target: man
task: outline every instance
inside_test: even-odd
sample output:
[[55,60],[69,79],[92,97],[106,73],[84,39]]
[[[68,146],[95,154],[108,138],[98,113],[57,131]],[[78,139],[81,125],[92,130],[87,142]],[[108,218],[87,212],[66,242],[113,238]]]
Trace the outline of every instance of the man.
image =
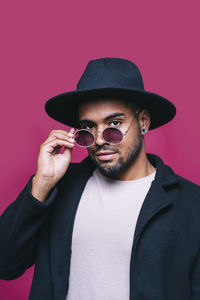
[[[144,135],[150,130],[169,122],[175,115],[176,110],[172,103],[160,96],[144,90],[141,74],[136,65],[127,60],[115,58],[105,58],[90,61],[77,86],[77,90],[59,95],[46,102],[46,111],[53,118],[72,127],[70,131],[54,130],[40,147],[37,171],[17,199],[9,206],[0,219],[1,240],[0,263],[0,277],[9,280],[20,276],[26,269],[35,263],[35,271],[29,300],[53,299],[60,300],[99,300],[103,299],[116,300],[177,300],[200,299],[200,187],[177,175],[155,155],[146,154],[144,140]],[[72,151],[75,144],[88,148],[89,157],[79,164],[70,164]],[[60,152],[63,146],[65,151]]]

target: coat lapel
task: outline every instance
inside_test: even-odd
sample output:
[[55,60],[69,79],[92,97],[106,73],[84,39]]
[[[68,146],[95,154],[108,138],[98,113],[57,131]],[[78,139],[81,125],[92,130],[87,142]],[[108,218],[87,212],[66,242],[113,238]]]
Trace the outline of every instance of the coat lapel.
[[[170,196],[167,192],[167,189],[173,185],[177,184],[179,181],[179,177],[173,172],[171,168],[163,164],[162,160],[158,156],[148,154],[148,158],[151,163],[156,167],[156,176],[144,201],[139,214],[135,230],[132,249],[131,253],[130,270],[130,284],[135,281],[133,275],[134,265],[134,259],[138,242],[143,232],[150,221],[160,212],[165,209],[169,208],[173,205],[173,201]],[[130,289],[130,299],[134,299],[133,293],[133,289]]]
[[159,212],[169,206],[173,204],[171,199],[166,193],[161,186],[160,187],[156,181],[155,180],[152,184],[150,189],[144,201],[138,218],[136,227],[135,232],[135,239],[138,239],[138,237],[142,232],[144,228],[151,219],[152,218]]
[[171,168],[163,164],[162,160],[157,156],[151,154],[147,154],[148,158],[151,163],[156,167],[156,176],[144,201],[138,218],[135,231],[135,235],[134,239],[137,240],[139,236],[142,232],[144,228],[151,219],[162,210],[172,205],[173,204],[172,200],[166,191],[167,188],[172,185],[177,184],[179,180],[179,176],[174,173]]

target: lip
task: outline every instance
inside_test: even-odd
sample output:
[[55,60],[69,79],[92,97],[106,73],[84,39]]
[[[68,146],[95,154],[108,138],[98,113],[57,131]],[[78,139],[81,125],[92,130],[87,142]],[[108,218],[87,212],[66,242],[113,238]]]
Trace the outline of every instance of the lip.
[[117,153],[115,152],[99,152],[95,155],[97,156],[98,160],[106,161],[107,160],[112,160],[110,159],[114,158],[114,155]]

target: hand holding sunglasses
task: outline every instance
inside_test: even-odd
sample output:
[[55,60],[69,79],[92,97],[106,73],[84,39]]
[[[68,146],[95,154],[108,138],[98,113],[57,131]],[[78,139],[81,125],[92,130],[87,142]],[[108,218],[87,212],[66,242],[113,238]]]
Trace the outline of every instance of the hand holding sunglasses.
[[[72,154],[72,150],[74,146],[74,141],[73,136],[75,129],[71,128],[70,132],[63,130],[55,130],[51,131],[47,139],[41,144],[38,159],[37,166],[37,170],[35,176],[33,177],[32,188],[31,192],[33,196],[39,200],[39,201],[44,202],[49,192],[66,172],[71,161]],[[63,146],[64,150],[61,154],[60,151]]]

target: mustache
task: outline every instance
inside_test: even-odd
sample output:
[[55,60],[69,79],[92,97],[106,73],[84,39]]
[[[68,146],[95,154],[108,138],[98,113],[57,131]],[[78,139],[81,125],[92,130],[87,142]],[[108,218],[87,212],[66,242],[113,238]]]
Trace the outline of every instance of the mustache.
[[109,151],[113,152],[120,153],[119,149],[106,144],[102,146],[97,146],[95,150],[92,151],[93,156],[94,155],[98,154],[98,152],[103,151]]

